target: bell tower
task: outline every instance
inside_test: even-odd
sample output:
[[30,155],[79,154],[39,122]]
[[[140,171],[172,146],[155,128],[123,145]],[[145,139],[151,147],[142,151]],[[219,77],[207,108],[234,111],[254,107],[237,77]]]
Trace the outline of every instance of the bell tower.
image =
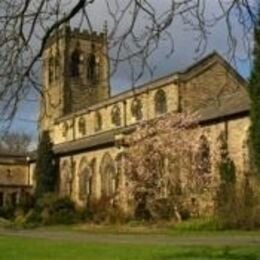
[[89,32],[85,30],[81,31],[78,29],[72,29],[67,25],[56,32],[48,39],[46,47],[44,51],[43,60],[43,100],[41,106],[41,130],[50,130],[55,120],[61,117],[86,108],[110,97],[109,78],[109,67],[106,32],[104,33]]

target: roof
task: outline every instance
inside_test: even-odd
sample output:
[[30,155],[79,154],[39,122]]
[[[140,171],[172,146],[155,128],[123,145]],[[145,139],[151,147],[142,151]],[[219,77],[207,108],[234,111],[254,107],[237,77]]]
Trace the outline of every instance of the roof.
[[217,62],[221,63],[229,73],[231,73],[242,85],[246,86],[248,85],[248,81],[239,74],[237,70],[233,68],[233,66],[222,56],[217,52],[215,51],[200,59],[199,61],[192,64],[184,70],[179,72],[178,73],[180,77],[181,80],[185,80],[189,79],[190,75],[197,72],[197,71],[209,66]]
[[95,149],[98,147],[105,147],[112,146],[114,145],[116,141],[116,137],[114,136],[121,134],[121,133],[126,134],[134,130],[136,126],[132,126],[130,127],[125,127],[108,131],[88,137],[77,140],[64,143],[60,144],[54,146],[54,153],[58,155],[61,154],[67,154],[73,152],[77,152],[88,149],[88,150]]
[[0,164],[17,165],[22,165],[27,164],[27,158],[26,154],[14,153],[6,153],[8,152],[1,153],[0,151]]

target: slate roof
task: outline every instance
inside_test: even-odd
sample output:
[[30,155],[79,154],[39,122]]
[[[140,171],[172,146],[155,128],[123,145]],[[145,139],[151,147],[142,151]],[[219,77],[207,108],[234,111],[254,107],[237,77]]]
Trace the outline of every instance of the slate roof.
[[57,154],[65,154],[74,152],[78,152],[86,149],[90,150],[102,146],[102,147],[106,146],[110,146],[114,145],[116,140],[115,136],[122,133],[126,134],[134,130],[136,126],[130,126],[132,127],[127,127],[108,131],[88,137],[84,138],[78,140],[56,145],[54,147],[54,153]]
[[17,164],[22,165],[28,164],[27,163],[26,157],[27,158],[26,154],[16,153],[6,153],[0,152],[0,164],[17,165]]

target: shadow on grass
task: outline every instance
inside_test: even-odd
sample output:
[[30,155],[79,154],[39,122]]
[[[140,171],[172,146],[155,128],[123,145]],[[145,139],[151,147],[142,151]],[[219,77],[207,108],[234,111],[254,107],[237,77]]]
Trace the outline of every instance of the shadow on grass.
[[177,252],[173,254],[161,256],[155,259],[164,260],[183,259],[188,260],[192,260],[196,259],[203,260],[207,260],[211,259],[211,260],[215,259],[228,260],[258,260],[260,256],[255,253],[251,252],[243,252],[234,250],[228,247],[224,248],[224,249],[211,252],[207,249],[203,250],[204,249],[194,250],[196,249],[188,250],[182,250],[185,252]]

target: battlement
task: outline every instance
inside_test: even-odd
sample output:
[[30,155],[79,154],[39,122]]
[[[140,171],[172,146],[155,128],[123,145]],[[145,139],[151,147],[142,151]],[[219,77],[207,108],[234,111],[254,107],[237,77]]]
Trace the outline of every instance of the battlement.
[[59,39],[68,37],[71,38],[75,38],[80,39],[93,41],[102,43],[107,40],[107,34],[106,29],[102,32],[92,31],[91,33],[89,30],[85,29],[75,28],[71,28],[71,26],[67,24],[65,25],[54,32],[52,34],[49,38],[47,42],[46,47],[47,48],[53,44],[53,43]]
[[76,28],[70,29],[72,28],[68,27],[69,32],[72,37],[85,38],[89,39],[90,38],[94,40],[104,40],[107,33],[103,32],[98,33],[97,31],[93,31],[91,32],[85,29],[81,30],[80,28]]

